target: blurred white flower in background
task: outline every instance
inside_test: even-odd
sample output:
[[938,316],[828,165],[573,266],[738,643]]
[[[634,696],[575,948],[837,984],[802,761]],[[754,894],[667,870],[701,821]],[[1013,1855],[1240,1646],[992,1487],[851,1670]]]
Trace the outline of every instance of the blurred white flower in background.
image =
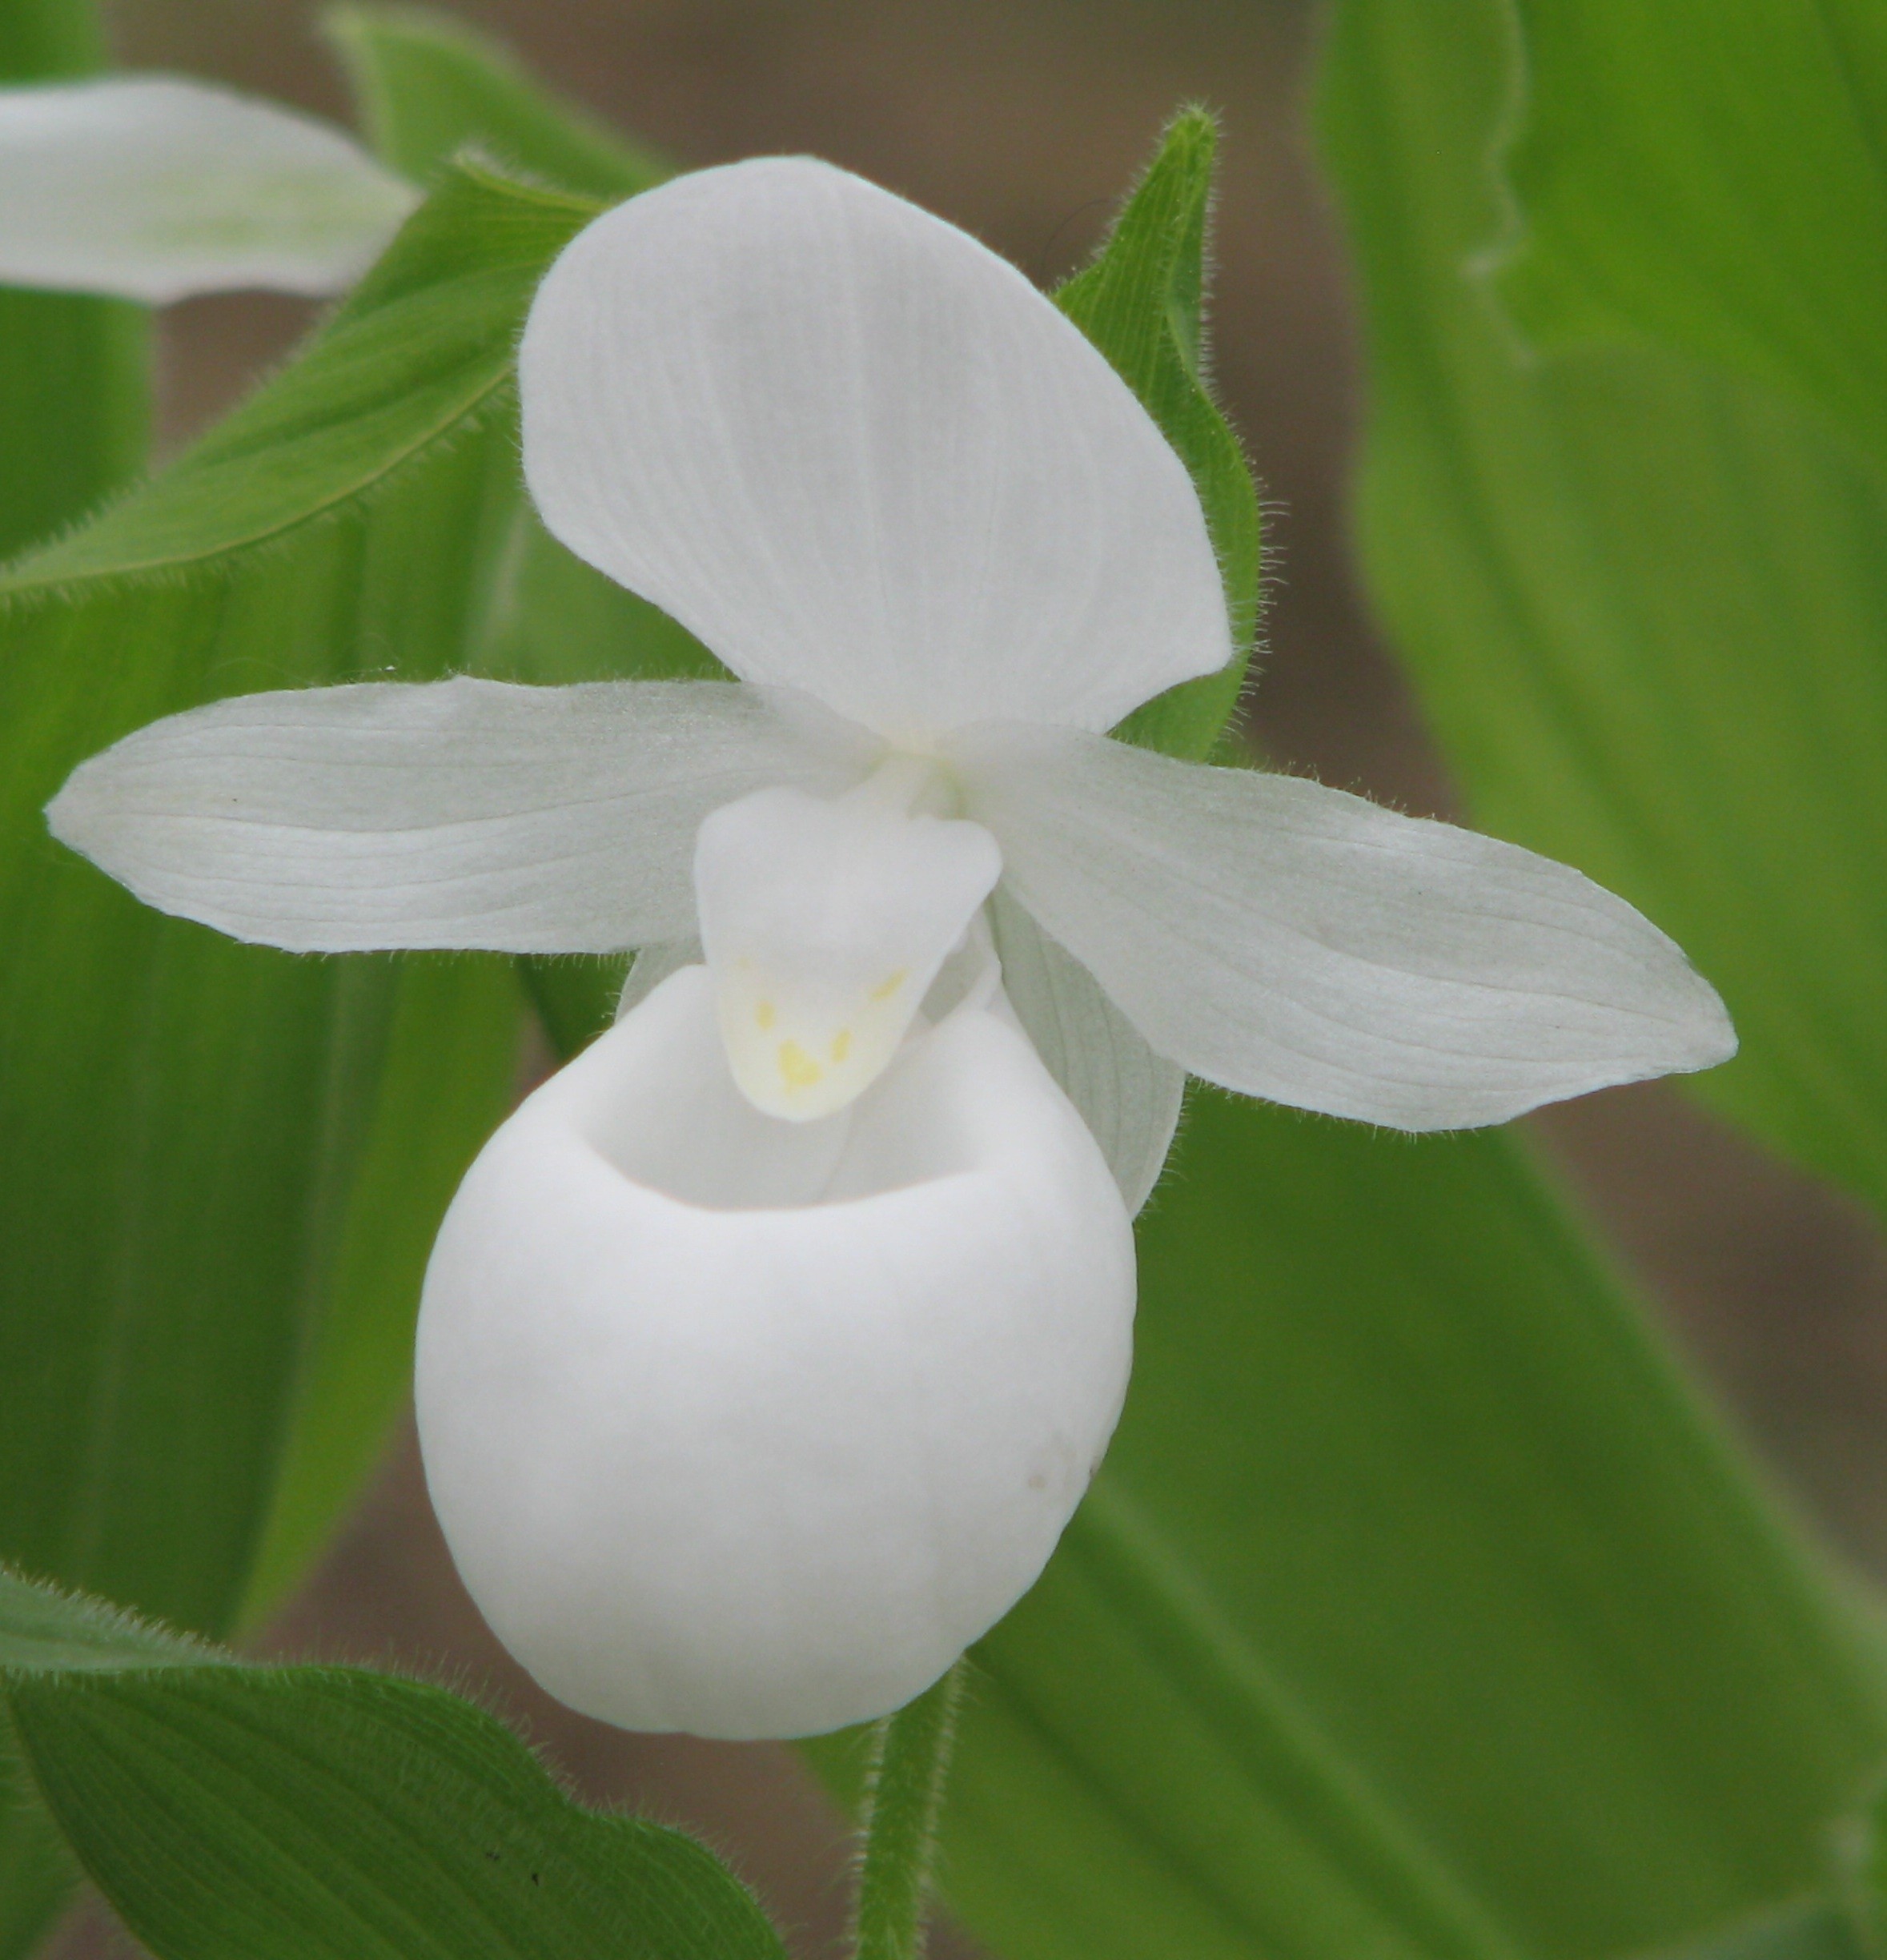
[[302,950],[452,946],[534,953],[642,949],[618,1025],[525,1102],[480,1156],[441,1229],[422,1306],[416,1387],[428,1482],[456,1560],[496,1631],[552,1693],[619,1724],[736,1736],[810,1733],[886,1712],[920,1691],[1025,1591],[1046,1560],[1107,1443],[1126,1382],[1134,1287],[1130,1225],[1171,1141],[1185,1074],[1302,1107],[1415,1131],[1489,1123],[1604,1085],[1715,1063],[1735,1046],[1721,1004],[1668,938],[1576,872],[1507,845],[1281,775],[1174,761],[1107,736],[1136,705],[1233,658],[1218,566],[1187,472],[1137,400],[1082,334],[1013,268],[950,225],[828,165],[786,158],[697,172],[609,211],[571,244],[540,291],[520,354],[526,476],[544,522],[569,548],[691,629],[737,682],[371,685],[243,697],[157,722],[80,767],[50,809],[54,830],[150,903],[248,940]]
[[258,287],[319,297],[343,291],[367,269],[420,200],[420,192],[377,163],[344,131],[297,111],[197,82],[163,75],[127,75],[0,89],[0,283],[116,296],[160,304],[204,293]]

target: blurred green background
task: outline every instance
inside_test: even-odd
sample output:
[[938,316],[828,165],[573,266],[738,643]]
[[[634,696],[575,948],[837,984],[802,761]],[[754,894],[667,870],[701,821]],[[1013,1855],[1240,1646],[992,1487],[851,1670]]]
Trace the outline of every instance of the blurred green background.
[[[1225,135],[1213,321],[1219,382],[1275,510],[1267,645],[1248,725],[1271,753],[1290,765],[1417,812],[1453,813],[1453,793],[1363,603],[1347,548],[1343,484],[1359,412],[1355,345],[1342,240],[1309,155],[1304,98],[1316,14],[1288,0],[469,0],[452,10],[500,34],[555,86],[689,165],[768,151],[810,150],[856,168],[965,225],[1046,283],[1078,265],[1174,105],[1200,98],[1223,112]],[[1887,1572],[1887,1271],[1874,1231],[1845,1201],[1769,1162],[1665,1086],[1614,1092],[1532,1121],[1758,1446],[1842,1546]],[[806,1955],[829,1949],[843,1919],[845,1843],[834,1813],[787,1751],[628,1737],[580,1721],[538,1695],[490,1642],[458,1588],[428,1515],[409,1440],[403,1441],[358,1521],[268,1637],[287,1651],[424,1662],[520,1717],[584,1792],[690,1825],[735,1860]],[[299,0],[121,0],[110,10],[121,60],[214,77],[342,115],[341,78]],[[163,319],[160,424],[171,444],[198,428],[287,348],[311,316],[294,302],[248,296],[189,303]],[[68,1938],[67,1955],[110,1952],[110,1935],[88,1924]],[[941,1955],[971,1950],[946,1935]]]

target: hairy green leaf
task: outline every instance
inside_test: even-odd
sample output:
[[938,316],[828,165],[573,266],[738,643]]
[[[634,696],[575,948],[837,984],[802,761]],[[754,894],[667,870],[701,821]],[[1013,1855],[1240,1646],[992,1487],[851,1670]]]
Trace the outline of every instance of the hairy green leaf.
[[1118,731],[1124,738],[1186,757],[1203,757],[1218,741],[1237,702],[1255,633],[1259,600],[1262,537],[1259,505],[1239,443],[1211,395],[1203,319],[1216,124],[1203,110],[1188,109],[1176,117],[1094,262],[1058,290],[1056,301],[1113,364],[1156,421],[1192,475],[1220,562],[1235,652],[1220,672],[1182,684],[1134,712]]
[[604,1953],[631,1960],[783,1960],[783,1950],[752,1898],[707,1850],[677,1831],[577,1806],[504,1725],[438,1687],[355,1669],[250,1666],[103,1608],[0,1574],[0,1681],[38,1787],[94,1881],[158,1960],[548,1960]]
[[1696,1081],[1698,1092],[1783,1151],[1887,1209],[1887,1028],[1878,1010],[1878,975],[1887,966],[1887,812],[1877,762],[1887,743],[1887,484],[1778,394],[1677,357],[1612,349],[1523,362],[1464,268],[1503,222],[1488,158],[1515,83],[1518,48],[1499,0],[1474,0],[1447,22],[1403,0],[1355,0],[1338,14],[1323,122],[1361,267],[1372,407],[1359,488],[1360,536],[1372,589],[1480,823],[1580,867],[1622,892],[1680,940],[1725,997],[1743,1040],[1736,1061]]
[[0,1675],[47,1673],[80,1673],[200,1665],[227,1659],[205,1643],[164,1628],[96,1598],[63,1591],[0,1566]]
[[1887,14],[1872,0],[1744,0],[1731,9],[1692,0],[1648,6],[1628,0],[1588,0],[1576,6],[1518,0],[1524,82],[1506,167],[1517,207],[1497,263],[1500,294],[1530,338],[1555,347],[1596,339],[1646,338],[1753,378],[1814,412],[1829,433],[1854,440],[1878,466],[1887,465]]

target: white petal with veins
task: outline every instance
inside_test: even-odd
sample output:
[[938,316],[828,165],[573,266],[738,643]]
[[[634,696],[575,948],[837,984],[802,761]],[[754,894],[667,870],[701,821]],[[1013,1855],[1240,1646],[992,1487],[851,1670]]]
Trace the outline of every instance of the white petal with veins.
[[380,166],[343,131],[309,116],[201,83],[167,76],[124,76],[0,90],[0,283],[86,292],[164,303],[195,294],[259,287],[319,297],[342,291],[363,272],[420,200],[419,191]]
[[887,1713],[926,1687],[1034,1581],[1086,1484],[1115,1422],[1129,1366],[1134,1279],[1131,1232],[1113,1182],[1085,1127],[1022,1037],[996,1015],[971,1008],[914,1037],[870,1092],[824,1123],[784,1123],[753,1110],[729,1078],[705,970],[679,972],[528,1100],[485,1149],[452,1203],[429,1267],[419,1329],[416,1394],[428,1485],[460,1572],[496,1634],[548,1690],[578,1709],[625,1726],[741,1737],[811,1733]]
[[523,952],[605,952],[694,934],[692,859],[697,829],[709,811],[764,784],[795,783],[831,792],[858,780],[868,757],[824,721],[777,712],[761,691],[719,682],[605,682],[536,688],[463,678],[423,685],[366,684],[237,697],[149,724],[79,767],[47,809],[51,830],[150,904],[247,940],[303,951],[437,947]]
[[1038,926],[1009,892],[999,887],[990,906],[995,947],[1001,962],[1004,991],[1045,1065],[1084,1118],[1113,1171],[1130,1215],[1140,1212],[1161,1175],[1180,1120],[1186,1078],[1185,1069],[1156,1054],[1086,969]]
[[1676,945],[1630,906],[1568,867],[1479,833],[1398,813],[1307,781],[1252,770],[1206,768],[1074,732],[988,728],[954,742],[970,809],[1002,842],[1006,883],[1038,922],[1090,971],[1158,1051],[1210,1082],[1285,1103],[1415,1131],[1485,1124],[1607,1085],[1713,1066],[1735,1051],[1722,1003]]
[[631,200],[590,225],[552,267],[533,306],[520,353],[526,476],[546,524],[572,550],[681,621],[742,678],[801,688],[895,742],[998,716],[1106,729],[1151,694],[1224,665],[1232,653],[1218,567],[1190,476],[1143,408],[1082,334],[1013,267],[958,230],[854,176],[806,158],[769,158],[693,173]]

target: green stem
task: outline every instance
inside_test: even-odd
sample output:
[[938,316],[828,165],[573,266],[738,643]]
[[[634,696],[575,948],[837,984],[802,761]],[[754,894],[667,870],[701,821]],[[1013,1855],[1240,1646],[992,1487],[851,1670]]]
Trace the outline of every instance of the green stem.
[[919,1960],[924,1948],[925,1910],[933,1863],[937,1833],[966,1663],[960,1659],[939,1681],[913,1702],[877,1725],[863,1811],[853,1949],[854,1960]]

